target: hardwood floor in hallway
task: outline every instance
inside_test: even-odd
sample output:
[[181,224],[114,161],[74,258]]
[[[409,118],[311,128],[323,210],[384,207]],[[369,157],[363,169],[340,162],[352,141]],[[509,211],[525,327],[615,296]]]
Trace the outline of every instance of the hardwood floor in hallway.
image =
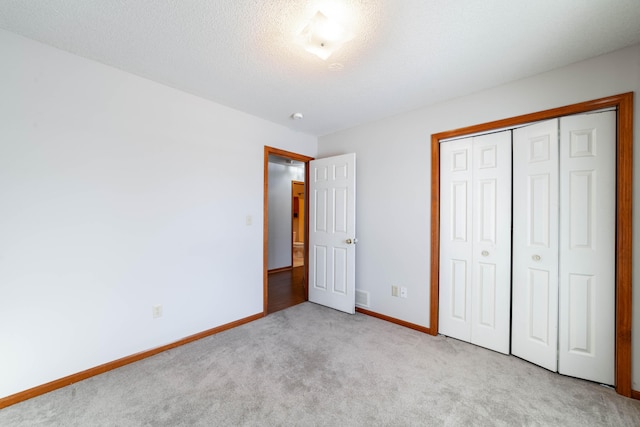
[[307,300],[307,296],[305,287],[304,266],[300,266],[287,270],[268,274],[268,314],[273,313],[303,302]]

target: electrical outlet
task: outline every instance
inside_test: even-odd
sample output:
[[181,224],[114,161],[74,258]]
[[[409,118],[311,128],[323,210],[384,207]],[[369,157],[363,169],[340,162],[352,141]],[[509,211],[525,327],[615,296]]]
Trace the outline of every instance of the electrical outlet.
[[154,319],[162,317],[162,305],[154,305],[152,308],[152,315]]
[[247,226],[251,226],[253,220],[251,215],[247,215],[245,219],[245,222]]
[[400,297],[405,298],[407,298],[408,294],[407,289],[406,287],[401,287],[400,290]]
[[398,297],[399,295],[399,289],[397,285],[392,285],[391,290],[392,290],[391,292],[393,297]]

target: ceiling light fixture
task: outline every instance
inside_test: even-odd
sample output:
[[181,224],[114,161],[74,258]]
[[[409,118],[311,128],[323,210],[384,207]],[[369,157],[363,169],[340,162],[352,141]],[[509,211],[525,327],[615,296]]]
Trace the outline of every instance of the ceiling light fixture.
[[319,10],[304,28],[297,38],[296,42],[305,48],[304,49],[324,60],[328,59],[331,55],[345,43],[354,37],[341,25],[337,22],[330,19]]
[[303,119],[303,114],[299,112],[295,112],[297,113],[293,113],[290,117],[294,120],[299,120]]

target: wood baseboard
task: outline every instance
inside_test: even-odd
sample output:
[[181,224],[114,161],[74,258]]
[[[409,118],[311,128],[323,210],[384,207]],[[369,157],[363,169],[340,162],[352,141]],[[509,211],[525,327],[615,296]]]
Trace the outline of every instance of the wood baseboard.
[[425,327],[398,319],[378,313],[371,311],[358,307],[356,307],[356,312],[357,312],[374,317],[393,323],[428,334],[432,334],[430,328]]
[[[265,313],[260,313],[214,328],[189,336],[169,344],[121,358],[50,382],[0,399],[0,409],[7,407],[12,405],[86,379],[152,356],[162,352],[203,338],[253,321],[258,319],[264,317]],[[401,320],[365,309],[356,307],[357,312],[387,321],[425,333],[431,334],[430,328],[425,327]],[[631,390],[631,398],[640,400],[640,391]]]
[[152,356],[170,349],[175,348],[200,339],[253,321],[265,316],[263,312],[186,337],[172,343],[131,355],[64,377],[0,399],[0,409],[4,408],[23,401],[55,390],[83,380]]

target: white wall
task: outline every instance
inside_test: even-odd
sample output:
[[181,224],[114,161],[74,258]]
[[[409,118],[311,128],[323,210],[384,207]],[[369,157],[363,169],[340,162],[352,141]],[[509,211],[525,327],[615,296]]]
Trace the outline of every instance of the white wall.
[[[356,151],[358,160],[357,177],[357,225],[359,238],[357,260],[357,288],[370,292],[370,310],[420,325],[429,326],[430,192],[430,136],[436,133],[631,91],[640,92],[640,45],[509,84],[326,136],[319,138],[319,157]],[[640,108],[636,102],[634,121],[635,130],[634,179],[634,266],[640,266],[640,145]],[[634,292],[633,371],[633,388],[640,391],[640,292]],[[392,297],[390,289],[392,283],[408,287],[408,299]],[[640,289],[640,274],[634,274],[634,289]]]
[[[264,144],[315,157],[317,139],[88,60],[86,60],[0,30],[0,215],[0,398],[106,362],[165,344],[263,311],[262,257],[263,239],[263,167]],[[164,316],[154,321],[151,310],[154,304],[163,304]],[[253,224],[247,227],[246,216],[252,216]]]
[[268,201],[269,205],[268,218],[269,235],[268,240],[268,270],[292,266],[292,208],[291,204],[292,192],[292,180],[304,181],[304,168],[274,163],[269,163],[269,188]]

